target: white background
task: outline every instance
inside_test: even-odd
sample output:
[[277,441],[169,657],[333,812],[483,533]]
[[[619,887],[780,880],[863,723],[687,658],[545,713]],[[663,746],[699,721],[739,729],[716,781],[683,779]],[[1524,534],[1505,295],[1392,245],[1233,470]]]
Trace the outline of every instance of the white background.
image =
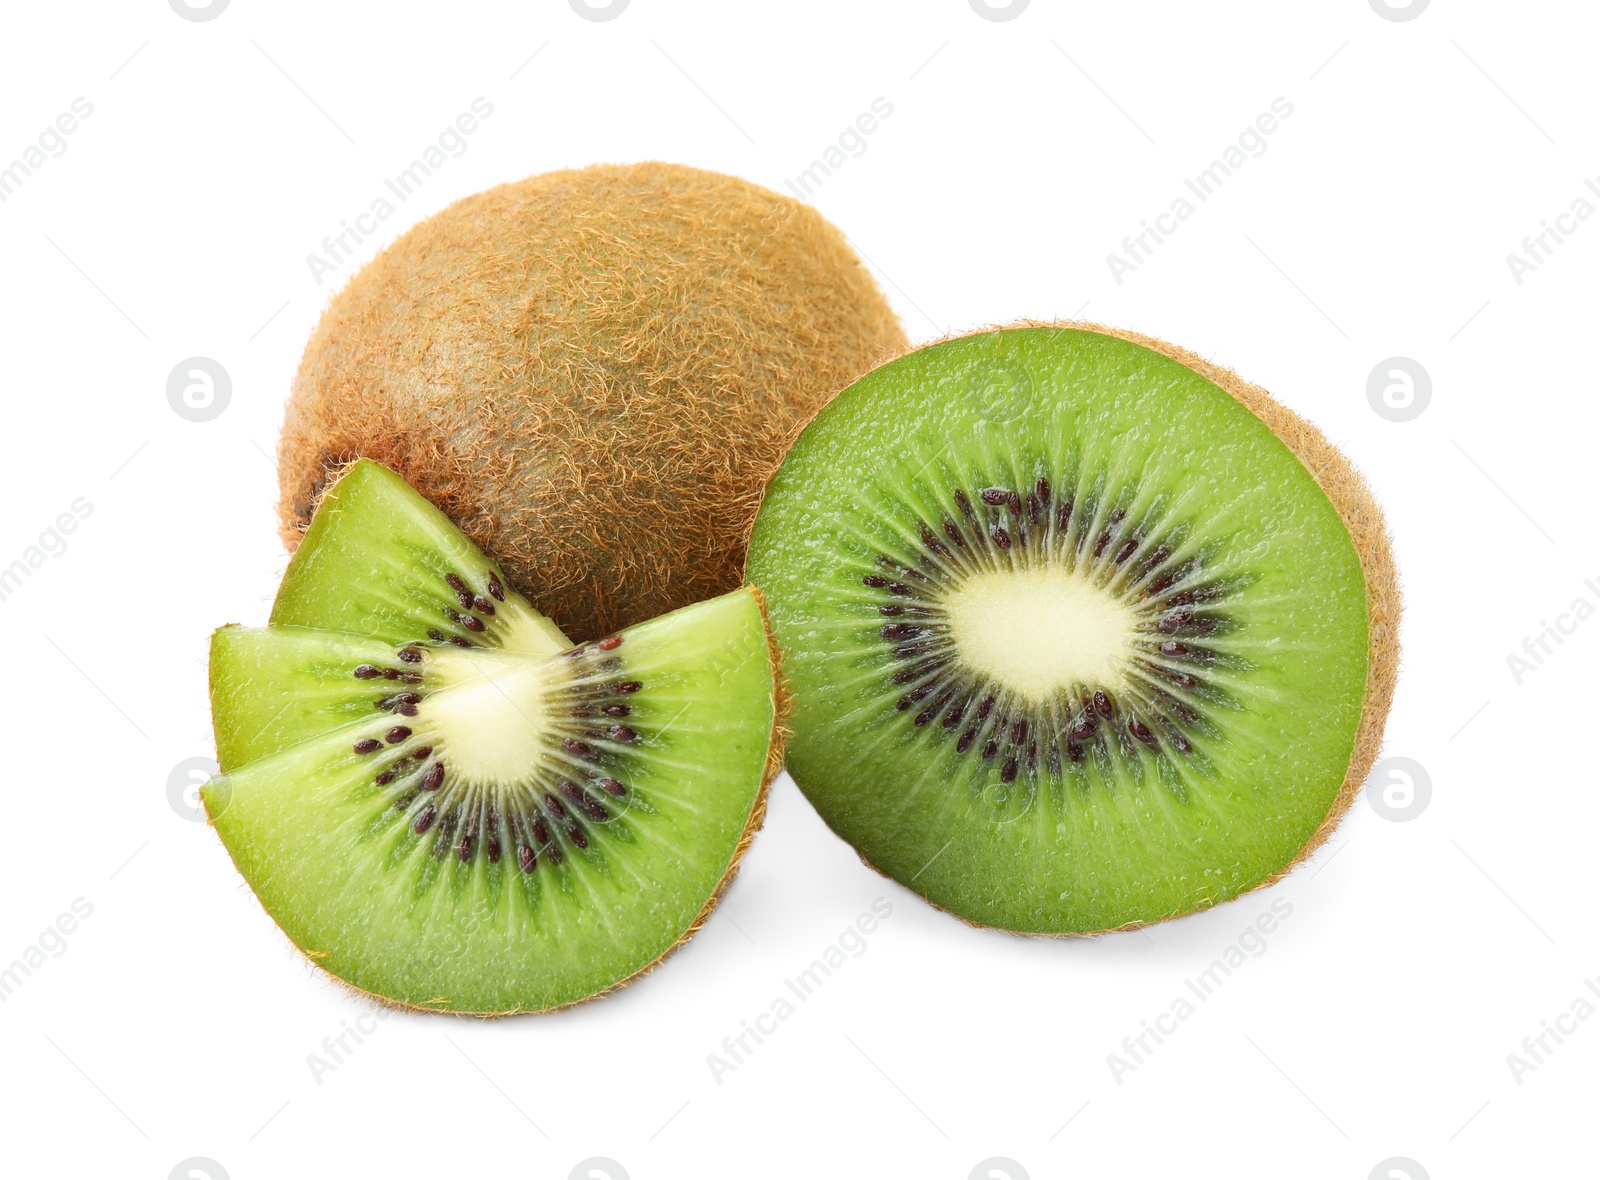
[[[1366,1],[1109,4],[1036,0],[1014,20],[982,20],[964,0],[768,4],[635,1],[614,21],[584,20],[563,0],[441,5],[236,0],[213,21],[182,20],[165,1],[8,4],[0,21],[0,166],[82,96],[94,112],[0,207],[0,333],[5,364],[0,567],[20,558],[76,499],[93,511],[0,607],[6,642],[2,966],[80,898],[93,911],[0,1006],[5,1173],[165,1178],[186,1157],[213,1179],[433,1174],[563,1178],[588,1156],[614,1159],[630,1177],[966,1176],[986,1157],[1007,1176],[1367,1177],[1387,1157],[1410,1157],[1432,1178],[1572,1173],[1591,1162],[1600,1018],[1584,1022],[1518,1083],[1506,1061],[1600,976],[1592,852],[1600,808],[1593,758],[1600,621],[1587,620],[1518,685],[1506,659],[1581,596],[1600,607],[1594,499],[1597,217],[1516,282],[1505,258],[1600,179],[1593,5],[1438,1],[1414,20],[1383,20]],[[1432,799],[1416,819],[1391,823],[1362,799],[1329,845],[1280,886],[1185,920],[1099,940],[1038,941],[970,930],[862,867],[784,778],[744,870],[706,931],[656,973],[611,998],[554,1016],[495,1022],[396,1014],[318,1081],[307,1059],[371,1008],[301,960],[256,904],[211,832],[168,802],[172,768],[212,753],[203,676],[207,634],[219,623],[262,623],[285,560],[275,535],[274,445],[289,381],[318,312],[355,263],[317,285],[305,260],[480,95],[495,112],[363,251],[466,193],[551,168],[660,157],[784,187],[880,96],[894,112],[809,199],[858,244],[916,341],[1018,317],[1088,317],[1173,339],[1260,382],[1346,447],[1387,504],[1406,588],[1405,664],[1385,749],[1427,768]],[[719,1085],[706,1061],[878,897],[894,911],[854,958]],[[1117,282],[1106,261],[1279,96],[1294,114],[1149,260]],[[1277,898],[1294,907],[1266,944],[1136,1069],[1115,1080],[1107,1062]],[[218,360],[234,383],[225,413],[196,424],[167,405],[168,372],[196,354]],[[1432,402],[1411,422],[1387,421],[1367,402],[1368,373],[1398,354],[1431,374]]]

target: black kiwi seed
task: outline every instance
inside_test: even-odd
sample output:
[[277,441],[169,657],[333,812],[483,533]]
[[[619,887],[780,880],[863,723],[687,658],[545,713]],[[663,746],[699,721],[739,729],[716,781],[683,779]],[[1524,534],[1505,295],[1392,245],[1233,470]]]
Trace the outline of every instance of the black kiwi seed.
[[384,734],[384,740],[390,744],[397,744],[403,741],[411,735],[412,731],[408,726],[394,726]]
[[400,649],[397,653],[397,658],[403,662],[410,663],[417,663],[422,661],[423,655],[421,649],[410,647]]
[[503,587],[498,576],[494,573],[490,573],[487,580],[488,589],[492,597],[498,601],[505,602],[505,595]]
[[432,804],[424,807],[417,817],[413,824],[413,829],[416,834],[420,835],[431,829],[437,814],[436,810]]
[[535,851],[530,845],[524,843],[518,845],[518,857],[519,865],[523,872],[530,873],[536,868],[537,858]]
[[383,674],[380,669],[370,664],[363,664],[358,666],[353,670],[353,674],[356,678],[364,680],[375,678]]
[[376,739],[364,739],[355,743],[353,747],[355,753],[364,755],[372,753],[383,747],[382,743]]
[[442,786],[446,770],[441,762],[434,762],[429,768],[425,774],[421,784],[423,789],[431,792],[436,791]]
[[604,778],[599,781],[599,785],[608,793],[616,797],[623,797],[626,793],[626,786],[614,778]]

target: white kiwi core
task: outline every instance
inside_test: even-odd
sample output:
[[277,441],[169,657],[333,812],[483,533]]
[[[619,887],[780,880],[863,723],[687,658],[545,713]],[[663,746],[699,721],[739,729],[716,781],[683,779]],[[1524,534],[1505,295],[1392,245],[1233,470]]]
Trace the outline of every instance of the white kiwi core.
[[469,785],[514,784],[526,780],[550,759],[555,740],[549,701],[550,692],[559,682],[553,663],[521,654],[443,649],[434,658],[439,690],[429,696],[426,707],[428,729],[447,758],[452,772]]
[[969,575],[947,597],[944,604],[951,636],[963,663],[1026,700],[1043,702],[1080,685],[1121,686],[1135,633],[1135,618],[1129,608],[1073,571],[1047,566],[1030,569],[993,570]]

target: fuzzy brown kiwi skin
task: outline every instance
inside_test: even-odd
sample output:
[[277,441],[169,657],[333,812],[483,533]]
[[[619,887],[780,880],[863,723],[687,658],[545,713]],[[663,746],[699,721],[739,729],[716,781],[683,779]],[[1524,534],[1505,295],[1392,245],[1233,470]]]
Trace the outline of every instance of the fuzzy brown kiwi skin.
[[738,587],[742,581],[742,537],[759,504],[764,479],[817,408],[877,362],[908,347],[900,322],[843,234],[807,205],[733,177],[669,164],[641,163],[546,173],[468,197],[409,230],[355,274],[322,314],[294,378],[279,446],[280,535],[291,552],[298,544],[318,497],[340,468],[363,456],[394,469],[500,562],[509,581],[576,640],[597,637]]
[[[1402,608],[1399,579],[1384,515],[1364,477],[1318,428],[1293,412],[1260,387],[1180,346],[1140,333],[1090,322],[1024,320],[940,338],[917,348],[1016,328],[1056,328],[1093,332],[1138,344],[1176,361],[1225,390],[1267,426],[1298,458],[1328,497],[1352,538],[1366,583],[1368,631],[1368,674],[1361,716],[1346,774],[1326,816],[1294,857],[1277,872],[1226,900],[1234,900],[1277,883],[1312,855],[1329,838],[1354,802],[1380,751],[1400,665],[1399,626]],[[1082,938],[1133,930],[1199,912],[1217,905],[1217,899],[1207,899],[1159,918],[1090,931],[1054,932],[1013,931],[970,920],[919,894],[929,904],[973,928],[1039,938]],[[892,881],[891,877],[857,852],[864,865]]]
[[[372,1003],[396,1011],[477,1017],[487,1019],[559,1012],[606,997],[651,972],[686,943],[704,926],[733,882],[743,858],[764,823],[771,783],[783,769],[784,755],[792,732],[788,725],[793,703],[782,673],[781,655],[770,622],[764,596],[756,586],[745,586],[757,602],[763,623],[773,681],[771,697],[772,725],[759,791],[726,869],[707,901],[674,943],[647,964],[630,975],[586,997],[542,1009],[472,1010],[452,1007],[447,996],[422,1004],[398,1000],[364,989],[325,968],[320,961],[328,952],[301,948],[284,932],[291,946],[335,983]],[[214,826],[214,818],[207,813],[207,826]]]

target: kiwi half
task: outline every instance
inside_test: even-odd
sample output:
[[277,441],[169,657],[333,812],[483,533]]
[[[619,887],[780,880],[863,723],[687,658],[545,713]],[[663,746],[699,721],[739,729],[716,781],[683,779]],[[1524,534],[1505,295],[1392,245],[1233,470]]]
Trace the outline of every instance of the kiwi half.
[[788,769],[824,818],[872,866],[971,923],[1031,933],[1084,933],[1150,923],[1213,905],[1274,880],[1324,840],[1364,780],[1379,745],[1396,671],[1399,597],[1382,518],[1360,478],[1323,436],[1255,387],[1170,345],[1089,325],[1025,325],[939,342],[880,367],[850,386],[807,427],[769,485],[749,546],[748,577],[765,592],[795,703]]
[[897,318],[844,235],[809,206],[737,178],[671,164],[643,163],[551,172],[469,196],[411,229],[364,267],[331,302],[308,343],[289,398],[280,446],[281,533],[290,549],[299,544],[321,491],[348,461],[363,456],[385,463],[441,508],[571,635],[589,639],[739,586],[745,540],[766,479],[802,426],[839,388],[908,345]]
[[364,460],[328,491],[291,565],[266,628],[224,627],[212,638],[211,693],[221,775],[201,789],[208,815],[239,870],[278,925],[318,965],[362,991],[406,1006],[487,1014],[551,1009],[600,994],[646,970],[697,929],[714,905],[763,817],[766,784],[776,769],[777,686],[760,599],[741,589],[574,648],[506,583],[500,569],[394,473]]

